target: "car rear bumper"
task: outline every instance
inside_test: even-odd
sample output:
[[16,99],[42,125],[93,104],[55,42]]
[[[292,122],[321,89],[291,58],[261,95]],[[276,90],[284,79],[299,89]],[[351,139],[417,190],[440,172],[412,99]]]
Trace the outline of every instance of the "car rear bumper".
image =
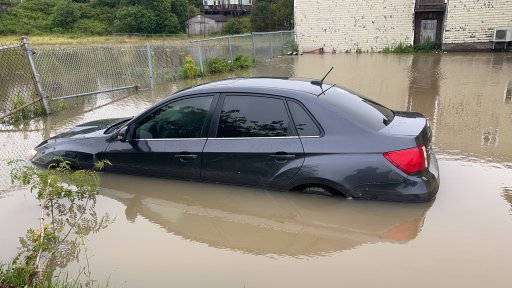
[[440,186],[439,169],[437,159],[433,153],[429,153],[429,167],[427,171],[420,176],[409,176],[405,177],[405,181],[400,183],[372,184],[366,184],[356,187],[353,192],[354,197],[360,199],[366,199],[401,202],[428,202],[435,198]]

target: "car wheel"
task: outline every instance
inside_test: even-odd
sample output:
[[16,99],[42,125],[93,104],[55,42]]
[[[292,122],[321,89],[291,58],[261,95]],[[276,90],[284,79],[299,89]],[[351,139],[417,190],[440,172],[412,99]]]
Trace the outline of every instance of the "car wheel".
[[311,186],[304,188],[301,192],[303,193],[310,194],[328,196],[334,196],[337,194],[332,190],[324,187],[316,186]]

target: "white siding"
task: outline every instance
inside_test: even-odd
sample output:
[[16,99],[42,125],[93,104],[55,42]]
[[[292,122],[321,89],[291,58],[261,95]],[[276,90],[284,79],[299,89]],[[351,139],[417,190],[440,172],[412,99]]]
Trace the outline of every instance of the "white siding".
[[379,51],[386,47],[395,45],[399,43],[412,44],[413,38],[414,0],[376,0],[372,1],[350,0],[295,0],[295,26],[297,39],[300,49],[304,49],[324,47],[328,50],[334,48],[340,53],[348,50],[353,52],[358,48],[364,51]]
[[465,43],[488,42],[492,42],[494,28],[506,26],[512,26],[512,0],[449,0],[448,2],[446,23],[444,37],[444,43]]
[[194,35],[199,35],[206,34],[208,35],[222,32],[224,22],[217,22],[207,17],[203,17],[202,15],[198,15],[191,18],[187,21],[187,33]]

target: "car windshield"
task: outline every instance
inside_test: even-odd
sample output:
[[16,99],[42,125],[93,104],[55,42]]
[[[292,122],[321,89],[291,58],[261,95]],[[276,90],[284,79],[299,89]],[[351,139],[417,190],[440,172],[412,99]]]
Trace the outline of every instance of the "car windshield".
[[320,100],[333,110],[344,117],[354,122],[365,126],[373,130],[377,131],[390,124],[394,117],[393,111],[375,102],[365,98],[336,87],[334,87],[318,97]]

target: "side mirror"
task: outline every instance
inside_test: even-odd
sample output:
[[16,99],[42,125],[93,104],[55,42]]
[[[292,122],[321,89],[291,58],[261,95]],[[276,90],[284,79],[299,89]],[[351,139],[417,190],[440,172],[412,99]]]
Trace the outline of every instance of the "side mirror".
[[118,131],[117,135],[117,139],[122,142],[126,142],[127,141],[129,137],[128,136],[128,126],[125,126]]

